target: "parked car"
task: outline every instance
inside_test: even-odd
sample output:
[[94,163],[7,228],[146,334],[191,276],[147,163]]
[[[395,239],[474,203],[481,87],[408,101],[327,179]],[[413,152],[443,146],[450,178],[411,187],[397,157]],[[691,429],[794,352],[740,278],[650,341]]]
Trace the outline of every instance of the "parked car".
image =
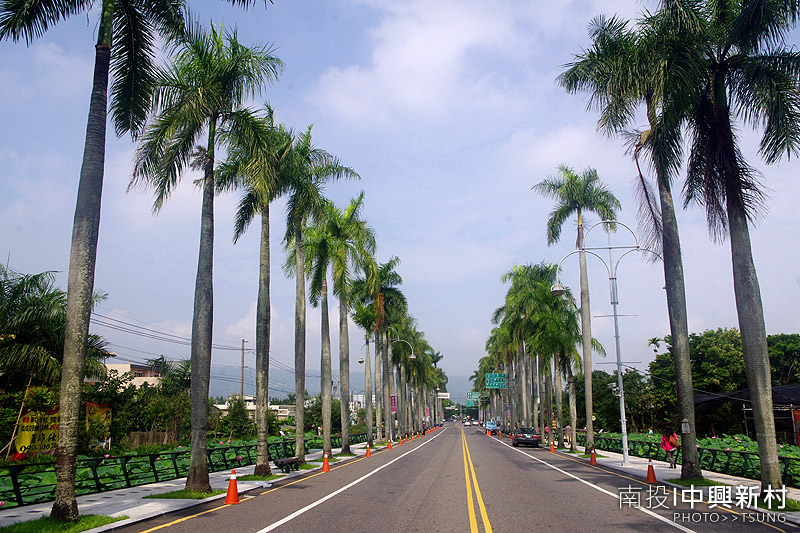
[[496,422],[492,420],[488,420],[490,421],[486,421],[485,426],[486,431],[490,433],[491,435],[495,435],[498,431],[498,427]]
[[535,447],[539,447],[540,443],[540,437],[535,428],[527,428],[521,427],[512,433],[512,446],[518,446],[521,444],[529,445]]

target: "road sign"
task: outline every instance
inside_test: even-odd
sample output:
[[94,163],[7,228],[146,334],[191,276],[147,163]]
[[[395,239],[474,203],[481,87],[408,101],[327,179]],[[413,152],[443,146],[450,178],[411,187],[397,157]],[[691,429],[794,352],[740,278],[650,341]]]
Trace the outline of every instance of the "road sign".
[[397,396],[395,395],[390,395],[390,412],[392,413],[396,413],[397,411]]
[[473,400],[466,400],[466,407],[475,407],[475,401]]
[[448,392],[439,392],[438,395],[438,399],[450,399],[450,393]]
[[479,400],[479,392],[467,392],[466,395],[466,399],[475,401]]
[[499,389],[506,389],[506,375],[503,373],[486,373],[486,388]]

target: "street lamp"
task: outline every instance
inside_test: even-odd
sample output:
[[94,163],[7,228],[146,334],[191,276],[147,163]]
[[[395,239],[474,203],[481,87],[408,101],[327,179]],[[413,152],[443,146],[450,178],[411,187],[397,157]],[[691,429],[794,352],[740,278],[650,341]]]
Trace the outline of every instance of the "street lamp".
[[[620,402],[620,422],[621,420],[623,466],[629,464],[624,391],[622,375],[622,367],[618,313],[617,268],[620,261],[628,254],[635,251],[649,252],[661,258],[656,252],[639,246],[635,233],[626,225],[618,221],[604,220],[591,226],[585,233],[586,237],[597,225],[620,226],[626,229],[632,235],[635,245],[612,246],[610,232],[608,232],[609,246],[584,248],[570,252],[561,259],[556,270],[556,283],[550,288],[553,295],[562,296],[567,289],[559,283],[558,276],[562,262],[568,257],[576,253],[584,252],[598,258],[605,266],[608,274],[610,287],[610,299],[613,314],[615,334],[616,362],[618,377],[618,390]],[[607,262],[593,250],[608,250],[610,260]],[[613,260],[612,253],[613,249],[625,250],[616,261]]]

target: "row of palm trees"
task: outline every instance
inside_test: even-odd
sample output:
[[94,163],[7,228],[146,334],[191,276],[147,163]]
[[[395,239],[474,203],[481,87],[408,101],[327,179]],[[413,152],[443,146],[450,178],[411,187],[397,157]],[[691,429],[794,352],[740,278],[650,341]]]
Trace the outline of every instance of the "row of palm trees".
[[[375,234],[363,218],[363,192],[341,211],[322,195],[327,181],[360,176],[312,142],[310,126],[299,134],[275,122],[269,105],[259,112],[245,107],[245,100],[259,96],[265,85],[276,80],[284,66],[269,46],[240,44],[235,29],[205,28],[193,21],[183,21],[183,2],[162,2],[150,7],[109,0],[103,1],[98,57],[75,225],[69,277],[61,393],[61,417],[56,468],[58,483],[52,517],[70,522],[78,518],[74,485],[80,387],[85,371],[89,313],[85,293],[92,291],[104,155],[106,92],[109,68],[116,74],[111,107],[119,133],[130,132],[139,142],[129,189],[142,185],[155,191],[154,211],[158,213],[189,168],[203,173],[196,183],[202,187],[201,235],[195,290],[191,348],[191,456],[186,488],[210,492],[206,455],[206,443],[213,322],[213,265],[214,197],[220,192],[242,190],[234,228],[235,242],[258,214],[261,220],[260,262],[256,333],[257,407],[258,446],[256,474],[269,474],[267,447],[267,415],[270,330],[270,203],[281,196],[287,197],[285,246],[287,250],[286,274],[296,276],[295,341],[297,457],[304,460],[304,429],[306,278],[310,280],[311,303],[322,310],[321,380],[325,450],[330,452],[331,364],[327,277],[330,268],[334,292],[340,303],[340,372],[343,390],[349,391],[348,316],[354,305],[359,324],[375,335],[377,382],[383,386],[376,409],[383,410],[387,430],[393,427],[388,395],[395,393],[394,368],[404,432],[422,424],[424,409],[432,404],[427,392],[446,383],[446,376],[432,365],[439,360],[408,313],[405,299],[396,287],[402,281],[394,269],[400,261],[395,258],[380,266],[375,262]],[[46,14],[4,4],[0,20],[0,37],[30,40],[53,22],[73,13],[74,8],[59,4]],[[167,40],[171,55],[168,66],[153,68],[155,34]],[[342,402],[343,450],[349,451],[349,402]],[[401,335],[413,352],[392,348],[397,335]],[[112,33],[119,41],[112,49]],[[363,316],[374,316],[373,324]]]
[[[540,434],[554,435],[552,424],[555,416],[558,427],[558,445],[563,447],[565,426],[561,408],[564,382],[568,385],[570,426],[572,433],[569,443],[574,450],[576,421],[576,391],[574,375],[582,370],[583,364],[575,346],[581,342],[581,332],[575,300],[569,290],[563,297],[555,295],[550,289],[556,281],[557,266],[544,263],[516,266],[502,276],[502,281],[510,284],[504,304],[493,313],[492,321],[495,325],[486,344],[487,355],[479,360],[478,368],[471,377],[474,390],[481,392],[482,404],[492,416],[500,416],[507,430],[518,424],[528,428],[538,424]],[[505,389],[486,389],[486,373],[506,373],[514,382]],[[590,338],[593,350],[604,353],[601,344]],[[508,413],[502,406],[512,406],[512,412]]]
[[[800,54],[785,43],[800,14],[800,5],[791,1],[735,0],[661,0],[658,11],[644,14],[633,24],[617,18],[598,17],[590,24],[591,47],[576,56],[557,80],[568,92],[586,91],[591,95],[589,107],[601,111],[597,127],[607,134],[624,136],[637,164],[641,223],[648,237],[662,252],[681,420],[687,420],[690,432],[682,432],[682,478],[701,477],[696,447],[683,267],[672,187],[684,160],[684,136],[688,143],[684,201],[705,206],[710,233],[716,240],[730,239],[736,305],[759,448],[762,488],[781,485],[774,423],[765,324],[758,280],[751,252],[749,225],[764,207],[764,198],[756,171],[744,160],[734,126],[737,121],[764,129],[759,149],[767,164],[800,152]],[[631,131],[637,111],[645,110],[649,126],[643,131]],[[645,178],[639,162],[643,153],[655,177],[655,187]]]

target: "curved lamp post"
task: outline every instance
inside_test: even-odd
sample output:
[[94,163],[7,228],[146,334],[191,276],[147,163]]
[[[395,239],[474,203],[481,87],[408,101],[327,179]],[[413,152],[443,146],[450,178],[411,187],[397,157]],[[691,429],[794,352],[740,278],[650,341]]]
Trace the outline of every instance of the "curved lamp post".
[[[551,292],[558,297],[566,293],[566,288],[560,283],[558,277],[561,265],[566,258],[576,253],[584,252],[598,258],[606,268],[608,274],[610,286],[610,299],[613,314],[615,335],[616,361],[618,377],[618,384],[620,407],[620,418],[621,424],[623,465],[629,464],[625,406],[622,372],[622,366],[618,314],[617,267],[622,258],[634,251],[649,252],[661,258],[659,254],[651,250],[639,246],[635,233],[624,222],[605,220],[591,226],[585,233],[586,237],[597,225],[620,226],[628,230],[634,241],[635,245],[612,246],[610,232],[608,232],[608,246],[600,247],[585,247],[571,252],[564,256],[559,263],[556,272],[556,282],[551,288]],[[608,250],[609,258],[607,263],[595,250]],[[615,250],[625,250],[615,262],[611,252]]]

